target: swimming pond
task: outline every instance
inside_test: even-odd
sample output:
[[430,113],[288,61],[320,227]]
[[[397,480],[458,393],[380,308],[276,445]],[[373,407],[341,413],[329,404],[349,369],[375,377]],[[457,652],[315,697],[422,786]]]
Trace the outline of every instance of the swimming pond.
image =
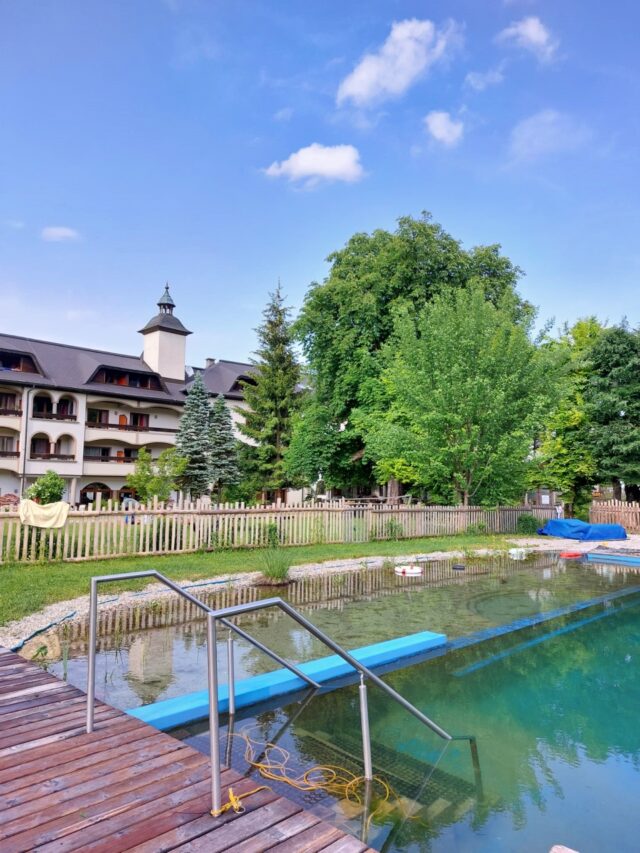
[[[490,639],[467,638],[435,658],[386,674],[385,681],[451,732],[477,736],[482,784],[478,788],[467,747],[460,743],[446,745],[374,687],[368,693],[374,770],[392,790],[386,794],[380,781],[374,784],[368,813],[362,807],[363,789],[328,793],[321,787],[305,791],[271,780],[276,789],[384,851],[545,851],[560,843],[580,851],[636,851],[639,822],[636,797],[640,788],[640,741],[636,714],[640,703],[640,593],[629,591],[579,611]],[[242,772],[261,778],[246,762],[244,732],[255,740],[254,761],[285,763],[288,775],[299,778],[317,765],[334,765],[356,776],[362,772],[357,687],[348,685],[329,692],[304,695],[280,709],[268,709],[237,721],[233,738],[222,730],[222,752]],[[207,724],[202,722],[175,732],[200,750],[208,750]],[[327,779],[327,771],[312,771],[309,780]],[[263,750],[268,740],[287,752]]]
[[[428,562],[422,577],[397,577],[391,566],[307,577],[282,588],[217,586],[199,594],[210,606],[221,607],[280,594],[343,647],[350,649],[426,630],[447,634],[449,640],[632,586],[640,581],[640,575],[623,567],[599,566],[561,560],[555,554],[543,554],[518,563],[504,558],[465,560],[465,572],[454,571],[452,561]],[[206,688],[206,632],[203,618],[189,603],[165,595],[151,607],[103,611],[99,630],[96,691],[99,698],[119,708],[129,709]],[[28,657],[36,655],[53,672],[81,688],[86,687],[87,625],[81,623],[63,626],[33,640],[22,652]],[[269,609],[239,619],[237,623],[282,656],[297,663],[324,656],[327,650],[280,612]],[[277,668],[277,664],[243,641],[236,640],[236,679],[241,679]],[[226,654],[221,647],[219,657],[221,680],[226,679]],[[221,646],[226,639],[225,632],[221,632]]]

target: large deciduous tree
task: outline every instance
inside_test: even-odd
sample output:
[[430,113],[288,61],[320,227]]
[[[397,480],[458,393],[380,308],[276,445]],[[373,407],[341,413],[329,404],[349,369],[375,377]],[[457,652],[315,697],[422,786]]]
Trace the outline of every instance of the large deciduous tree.
[[619,485],[622,480],[627,487],[627,497],[637,495],[636,485],[640,483],[640,334],[623,323],[605,330],[590,352],[591,375],[585,389],[586,412],[589,418],[589,443],[595,459],[598,473],[601,478],[613,482],[615,492],[619,494]]
[[271,294],[263,315],[263,322],[257,329],[259,345],[252,362],[254,366],[250,380],[243,381],[244,399],[249,409],[238,410],[243,419],[239,426],[241,432],[256,446],[251,455],[252,474],[262,490],[277,490],[287,487],[292,480],[285,468],[284,457],[291,439],[292,420],[298,406],[298,385],[300,378],[300,369],[295,356],[291,331],[290,310],[286,305],[279,285],[275,292]]
[[426,488],[432,501],[491,504],[520,500],[524,487],[524,478],[536,426],[540,421],[546,396],[543,359],[529,337],[529,323],[514,319],[515,299],[507,293],[494,304],[486,298],[485,289],[477,283],[466,288],[452,288],[437,295],[414,317],[407,307],[396,318],[394,334],[386,345],[377,411],[356,412],[355,419],[364,436],[367,457],[373,461],[380,482],[393,477]]
[[208,396],[200,372],[196,372],[189,389],[178,431],[176,437],[176,447],[180,456],[188,460],[182,476],[182,487],[196,500],[210,487],[209,428],[209,409]]
[[237,443],[234,434],[231,414],[222,395],[218,395],[209,412],[209,444],[210,482],[219,499],[223,488],[239,484],[240,478]]
[[[293,443],[297,452],[291,463],[297,475],[310,474],[300,462],[313,458],[313,449],[326,435],[330,452],[324,462],[323,474],[330,486],[345,486],[369,482],[372,468],[362,458],[363,437],[352,416],[355,409],[370,410],[375,402],[376,384],[381,368],[380,351],[392,333],[395,313],[403,307],[412,317],[445,288],[462,288],[473,282],[479,283],[487,300],[495,304],[513,291],[521,272],[493,245],[464,250],[460,243],[424,214],[422,218],[402,217],[394,234],[383,230],[353,235],[344,248],[329,255],[330,273],[324,282],[311,285],[295,327],[309,364],[313,391],[308,400],[313,415],[299,419]],[[513,310],[519,316],[530,315],[532,308],[525,303],[513,299]]]

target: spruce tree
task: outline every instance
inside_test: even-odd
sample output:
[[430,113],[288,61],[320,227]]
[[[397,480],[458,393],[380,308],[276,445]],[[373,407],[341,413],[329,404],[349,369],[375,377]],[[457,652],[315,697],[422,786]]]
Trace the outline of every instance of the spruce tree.
[[209,426],[210,480],[219,500],[221,489],[225,486],[236,485],[240,480],[237,445],[233,429],[231,414],[222,395],[218,395],[209,413]]
[[269,301],[263,313],[264,322],[257,328],[259,346],[252,361],[255,367],[251,381],[243,382],[244,397],[249,411],[239,410],[245,421],[240,426],[242,433],[256,445],[253,457],[253,472],[264,490],[278,490],[290,485],[285,469],[284,455],[289,445],[292,431],[292,419],[297,407],[297,387],[300,376],[300,370],[294,354],[289,316],[290,310],[285,305],[279,284],[277,290],[270,295]]
[[188,460],[182,478],[182,487],[195,499],[201,496],[210,485],[209,468],[209,407],[208,398],[201,374],[197,372],[189,389],[176,439],[176,447],[180,455]]

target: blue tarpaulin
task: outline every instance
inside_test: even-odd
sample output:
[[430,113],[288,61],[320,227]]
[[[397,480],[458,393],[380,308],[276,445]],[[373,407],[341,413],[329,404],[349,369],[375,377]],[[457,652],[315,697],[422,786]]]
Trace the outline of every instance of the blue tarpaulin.
[[625,528],[618,524],[591,524],[575,519],[551,519],[537,532],[541,535],[560,537],[585,541],[614,540],[627,539]]

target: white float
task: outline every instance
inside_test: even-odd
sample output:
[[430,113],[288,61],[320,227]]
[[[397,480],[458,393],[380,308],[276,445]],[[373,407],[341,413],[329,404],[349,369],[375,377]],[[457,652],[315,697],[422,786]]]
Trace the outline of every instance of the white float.
[[415,576],[423,574],[423,569],[421,566],[414,564],[404,564],[402,565],[398,565],[394,567],[394,570],[397,575],[404,576]]

